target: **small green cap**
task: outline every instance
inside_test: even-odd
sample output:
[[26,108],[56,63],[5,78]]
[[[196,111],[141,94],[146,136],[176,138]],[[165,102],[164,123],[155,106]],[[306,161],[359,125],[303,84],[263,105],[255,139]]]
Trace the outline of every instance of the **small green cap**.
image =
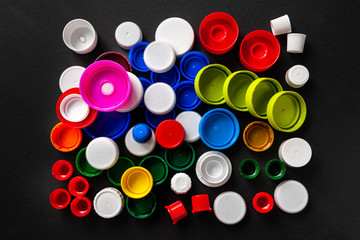
[[139,166],[146,168],[151,174],[153,178],[154,184],[155,185],[159,185],[165,181],[168,175],[168,167],[166,163],[163,158],[153,155],[151,155],[146,157],[140,162]]
[[253,159],[244,159],[240,164],[239,169],[240,173],[244,178],[249,179],[253,179],[257,176],[258,176],[260,169],[259,165],[257,161]]
[[265,171],[267,175],[270,179],[277,180],[281,179],[285,174],[286,170],[286,168],[284,164],[281,160],[277,159],[272,159],[267,163],[265,167]]
[[102,170],[99,170],[92,167],[88,162],[85,155],[86,150],[86,146],[85,148],[81,149],[77,155],[76,158],[76,166],[79,172],[83,175],[87,177],[93,177],[97,176],[103,172]]
[[134,217],[139,219],[143,219],[148,217],[153,214],[154,210],[155,212],[156,206],[157,204],[155,195],[151,192],[149,194],[143,198],[138,199],[134,199],[129,197],[127,197],[126,202],[126,207],[129,213]]
[[195,152],[193,148],[189,143],[185,142],[183,142],[180,146],[174,149],[167,149],[165,152],[165,160],[169,167],[176,171],[184,171],[190,168],[193,164],[195,160]]

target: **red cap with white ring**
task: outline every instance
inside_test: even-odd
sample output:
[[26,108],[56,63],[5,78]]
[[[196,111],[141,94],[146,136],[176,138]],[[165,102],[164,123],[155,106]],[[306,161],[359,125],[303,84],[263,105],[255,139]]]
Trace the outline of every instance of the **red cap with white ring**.
[[144,57],[143,55],[145,65],[152,71],[158,73],[163,73],[168,71],[174,66],[176,59],[176,55],[174,50],[170,44],[165,42],[159,42],[155,41],[155,42],[150,43],[146,48],[144,52]]
[[90,111],[90,107],[88,106],[82,98],[80,94],[72,94],[68,95],[64,98],[63,99],[60,104],[60,112],[62,116],[62,117],[71,122],[80,122],[86,119]]
[[176,103],[176,95],[172,87],[165,83],[159,82],[153,84],[149,86],[145,92],[144,97],[144,103],[147,109],[152,113],[158,115],[164,115],[170,112],[174,107]]
[[120,24],[117,28],[115,32],[115,37],[116,41],[121,48],[128,50],[137,43],[142,41],[143,35],[141,30],[139,26],[132,22],[128,21]]
[[80,79],[82,74],[85,70],[85,68],[81,66],[72,66],[63,71],[63,72],[60,77],[59,82],[59,84],[61,92],[64,92],[72,88],[78,88],[79,86]]

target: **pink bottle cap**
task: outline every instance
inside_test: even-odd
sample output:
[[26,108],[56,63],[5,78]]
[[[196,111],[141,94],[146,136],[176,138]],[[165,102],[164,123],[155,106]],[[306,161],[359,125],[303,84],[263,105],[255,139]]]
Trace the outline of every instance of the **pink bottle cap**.
[[89,184],[87,180],[83,177],[79,176],[72,178],[69,183],[68,186],[69,191],[73,196],[78,197],[84,196],[88,191],[89,189]]
[[193,207],[192,211],[193,215],[195,212],[206,211],[212,211],[212,209],[210,207],[209,197],[208,194],[199,194],[201,195],[196,195],[192,196],[191,201],[192,199],[192,207]]
[[91,202],[89,198],[85,197],[77,197],[71,202],[70,206],[71,210],[74,215],[78,217],[82,217],[87,216],[91,209]]
[[107,60],[101,60],[103,61],[98,61],[88,66],[84,72],[80,80],[80,93],[83,99],[90,107],[100,111],[106,112],[115,111],[124,105],[130,97],[131,89],[131,83],[128,74],[124,68],[115,62]]
[[180,200],[179,200],[168,206],[165,206],[165,207],[168,211],[173,221],[173,224],[176,224],[178,221],[187,216],[187,212],[184,206]]

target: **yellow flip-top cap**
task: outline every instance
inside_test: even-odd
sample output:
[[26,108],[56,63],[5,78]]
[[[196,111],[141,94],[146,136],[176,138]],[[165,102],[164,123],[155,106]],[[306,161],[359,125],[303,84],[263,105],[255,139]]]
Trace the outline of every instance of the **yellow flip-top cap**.
[[132,167],[127,170],[124,173],[121,179],[121,186],[123,191],[128,197],[136,199],[142,198],[149,194],[152,189],[153,185],[153,178],[150,172],[146,169],[142,167]]

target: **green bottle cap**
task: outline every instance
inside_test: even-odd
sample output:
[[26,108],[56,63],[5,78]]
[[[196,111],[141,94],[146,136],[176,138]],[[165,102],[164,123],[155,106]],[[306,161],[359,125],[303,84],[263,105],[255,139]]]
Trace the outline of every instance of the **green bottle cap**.
[[107,176],[110,182],[117,186],[121,186],[121,178],[124,172],[128,169],[135,166],[133,162],[133,161],[128,158],[124,157],[119,157],[118,160],[114,166],[107,170]]
[[168,167],[165,161],[161,157],[153,155],[151,155],[146,157],[140,162],[139,166],[146,168],[151,174],[153,178],[154,184],[155,185],[159,185],[165,181],[168,175]]
[[76,158],[76,166],[79,172],[83,175],[87,177],[93,177],[97,176],[103,172],[102,170],[99,170],[92,167],[88,162],[85,155],[86,150],[86,146],[85,148],[81,149],[77,155]]
[[244,159],[240,164],[239,169],[240,173],[244,178],[249,179],[254,179],[259,173],[260,169],[259,165],[257,161],[253,159]]
[[176,171],[184,171],[190,168],[193,164],[195,160],[195,152],[193,148],[189,143],[185,142],[178,147],[174,149],[167,149],[165,152],[165,160],[169,167]]
[[281,160],[277,159],[272,159],[267,163],[265,167],[265,171],[267,175],[270,179],[277,180],[281,179],[285,174],[286,170],[286,168],[284,164]]
[[139,219],[143,219],[148,217],[153,214],[154,210],[155,212],[156,206],[157,204],[155,195],[151,192],[149,192],[151,193],[144,197],[139,199],[135,199],[128,197],[127,196],[126,203],[126,207],[129,213],[134,217]]

